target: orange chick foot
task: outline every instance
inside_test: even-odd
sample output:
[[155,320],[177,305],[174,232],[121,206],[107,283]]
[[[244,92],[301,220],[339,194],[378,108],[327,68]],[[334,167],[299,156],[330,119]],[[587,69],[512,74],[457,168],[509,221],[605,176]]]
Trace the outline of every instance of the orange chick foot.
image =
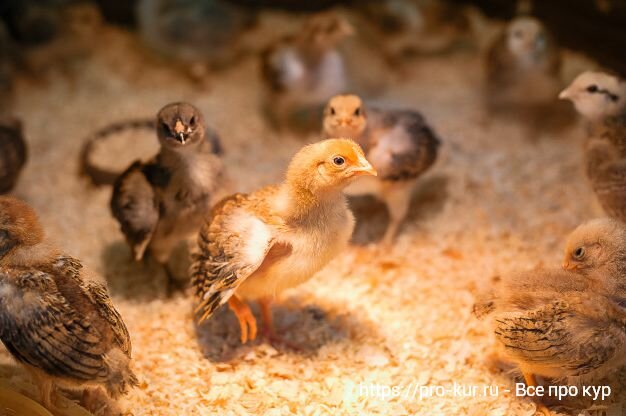
[[257,332],[257,328],[256,319],[253,314],[248,305],[235,296],[232,296],[228,303],[231,310],[233,311],[237,318],[240,326],[241,336],[241,342],[245,344],[248,340],[252,341],[256,338]]

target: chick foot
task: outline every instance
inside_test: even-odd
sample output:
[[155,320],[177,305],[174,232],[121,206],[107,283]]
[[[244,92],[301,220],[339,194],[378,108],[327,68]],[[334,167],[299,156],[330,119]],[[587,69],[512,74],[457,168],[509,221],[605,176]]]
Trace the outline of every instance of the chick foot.
[[[523,373],[523,376],[527,386],[530,387],[536,387],[537,383],[534,374],[530,373]],[[537,411],[541,413],[545,416],[551,416],[551,413],[549,409],[543,404],[539,402],[540,403],[536,403],[536,407]]]
[[256,319],[249,307],[246,303],[240,300],[237,296],[233,295],[228,302],[230,308],[236,316],[239,322],[241,334],[241,343],[244,344],[249,340],[251,341],[255,340],[257,333],[257,326]]

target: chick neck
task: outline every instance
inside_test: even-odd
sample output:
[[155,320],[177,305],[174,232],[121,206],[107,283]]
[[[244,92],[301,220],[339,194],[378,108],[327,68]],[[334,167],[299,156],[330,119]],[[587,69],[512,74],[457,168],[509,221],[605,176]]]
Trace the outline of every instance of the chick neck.
[[189,158],[201,153],[212,153],[212,149],[211,146],[206,139],[203,132],[202,134],[202,138],[196,141],[192,141],[183,146],[175,146],[161,145],[159,156],[159,162],[165,166],[175,166],[187,162]]
[[315,179],[309,174],[290,174],[280,189],[285,197],[285,205],[283,208],[283,216],[287,222],[302,222],[312,218],[316,218],[322,213],[333,208],[342,206],[343,199],[342,188],[337,186],[321,186],[317,184]]

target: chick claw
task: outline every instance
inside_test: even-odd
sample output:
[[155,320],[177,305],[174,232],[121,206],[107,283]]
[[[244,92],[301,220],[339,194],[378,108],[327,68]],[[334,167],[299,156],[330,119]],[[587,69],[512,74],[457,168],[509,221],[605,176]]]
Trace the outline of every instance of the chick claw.
[[229,306],[238,319],[240,327],[242,344],[245,344],[248,340],[252,341],[256,338],[257,332],[257,328],[256,319],[253,314],[248,305],[235,296],[232,296],[228,302]]

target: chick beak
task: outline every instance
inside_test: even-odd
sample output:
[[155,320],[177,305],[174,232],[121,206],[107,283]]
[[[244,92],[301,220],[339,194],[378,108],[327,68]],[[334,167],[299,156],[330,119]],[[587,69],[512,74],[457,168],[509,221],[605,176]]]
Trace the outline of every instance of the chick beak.
[[567,259],[563,261],[562,268],[565,270],[576,270],[578,266],[577,265],[576,263],[570,263]]
[[563,100],[564,99],[569,99],[571,98],[571,94],[569,89],[567,88],[560,92],[558,98]]
[[186,130],[184,125],[181,120],[177,120],[174,127],[174,135],[177,140],[182,144],[185,144],[186,138]]
[[368,175],[377,176],[377,172],[374,168],[368,161],[363,158],[364,159],[360,159],[360,164],[351,169],[352,176],[361,176]]
[[351,125],[351,119],[349,118],[344,118],[339,121],[340,126],[347,126]]

